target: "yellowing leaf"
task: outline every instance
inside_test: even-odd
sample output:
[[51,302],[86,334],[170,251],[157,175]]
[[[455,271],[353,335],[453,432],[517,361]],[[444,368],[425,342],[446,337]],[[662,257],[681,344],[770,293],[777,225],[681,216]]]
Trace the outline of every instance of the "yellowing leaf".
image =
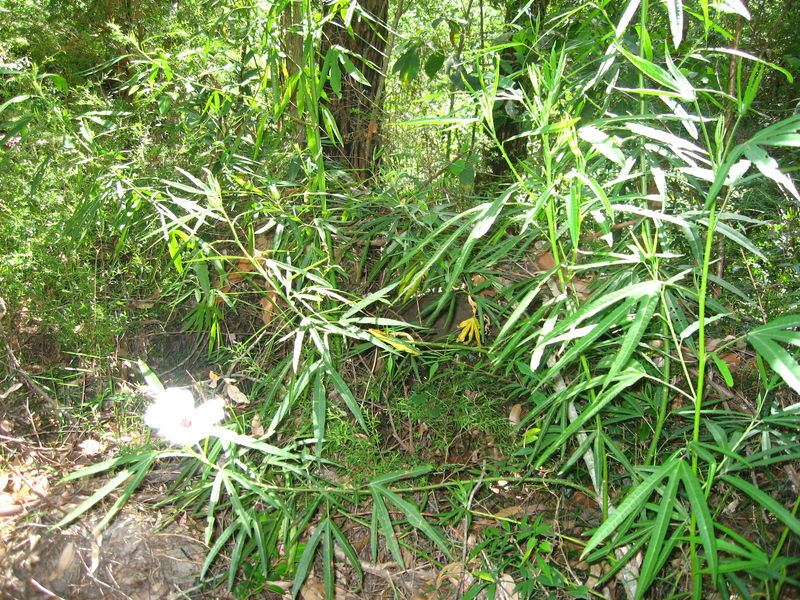
[[381,330],[373,329],[368,329],[368,332],[383,342],[388,344],[399,351],[406,352],[413,355],[420,355],[420,352],[414,347],[413,343],[406,343],[400,340],[397,336],[408,339],[409,342],[414,342],[413,338],[410,334],[403,332],[395,332],[391,334]]
[[477,317],[474,316],[459,323],[458,327],[461,329],[456,341],[460,343],[470,344],[474,341],[477,346],[481,346],[481,335],[482,337],[481,325]]

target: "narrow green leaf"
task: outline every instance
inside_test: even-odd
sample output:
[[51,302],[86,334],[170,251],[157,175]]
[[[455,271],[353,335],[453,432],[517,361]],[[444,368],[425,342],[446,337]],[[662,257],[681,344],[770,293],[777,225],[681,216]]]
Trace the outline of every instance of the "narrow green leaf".
[[670,476],[678,466],[679,462],[675,455],[671,455],[664,464],[659,467],[630,492],[625,499],[617,508],[600,526],[588,541],[580,557],[585,558],[593,549],[614,533],[627,517],[642,506],[653,491],[665,477]]
[[796,328],[800,327],[800,314],[791,314],[771,321],[765,324],[752,329],[749,335],[761,335],[767,332],[784,330],[792,328]]
[[315,552],[319,544],[324,527],[321,525],[317,525],[308,540],[296,568],[293,585],[291,591],[292,598],[296,598],[303,584],[308,576],[314,557]]
[[336,541],[352,567],[358,575],[360,581],[363,581],[363,572],[360,560],[354,548],[341,530],[334,521],[329,521],[329,527]]
[[800,331],[774,330],[770,332],[770,338],[774,341],[800,347]]
[[312,389],[312,418],[314,435],[317,441],[316,445],[318,458],[321,455],[322,449],[325,438],[327,402],[327,395],[324,386],[321,371],[317,371]]
[[508,192],[489,203],[484,203],[479,206],[477,212],[465,225],[471,227],[470,232],[459,253],[456,261],[449,273],[446,288],[449,289],[455,286],[455,282],[461,277],[465,265],[479,239],[483,237],[489,230],[512,193]]
[[38,98],[38,96],[24,95],[18,95],[8,100],[1,105],[0,106],[0,115],[5,111],[5,109],[14,104],[20,103],[32,98]]
[[237,575],[242,565],[244,554],[249,536],[246,528],[242,525],[237,533],[230,556],[227,572],[227,583],[228,589],[232,589]]
[[346,405],[364,431],[369,431],[365,421],[359,404],[352,392],[337,371],[330,368],[327,373],[339,394],[343,399]]
[[[391,553],[399,565],[404,568],[404,563],[392,522],[389,514],[384,502],[383,496],[386,491],[382,486],[372,485],[371,488],[373,500],[373,521],[377,521],[377,525],[376,530],[380,529],[383,534],[385,542]],[[373,553],[377,550],[373,548]]]
[[667,534],[672,517],[676,498],[679,479],[677,470],[673,470],[670,474],[661,499],[658,514],[652,528],[647,549],[640,570],[640,579],[637,587],[636,600],[641,599],[649,588],[663,564],[661,560]]
[[388,500],[397,508],[401,510],[406,517],[410,525],[424,533],[428,538],[437,545],[444,555],[451,559],[453,558],[447,543],[440,533],[429,524],[421,514],[417,507],[402,498],[396,493],[386,488],[382,488],[382,494]]
[[566,212],[568,228],[570,235],[570,240],[574,248],[579,244],[581,221],[580,216],[582,199],[577,186],[573,184],[570,186],[569,195],[566,201]]
[[346,73],[349,75],[360,84],[368,87],[372,86],[363,74],[354,64],[346,54],[341,54],[340,59],[345,68]]
[[[696,99],[696,94],[694,89],[684,77],[678,79],[673,74],[654,63],[643,58],[633,54],[620,45],[618,48],[623,55],[641,71],[651,79],[660,84],[675,94],[682,100],[688,102],[694,102]],[[641,126],[643,130],[658,131],[649,127]],[[659,132],[660,134],[673,137],[677,137],[663,132]],[[633,131],[632,123],[627,125]],[[688,142],[680,140],[682,143],[687,144]],[[659,95],[664,94],[662,90]]]
[[336,119],[328,107],[324,105],[319,106],[324,128],[329,139],[334,141],[341,145],[344,144],[342,137],[337,124]]
[[611,401],[619,396],[622,391],[637,382],[645,375],[644,371],[636,369],[629,369],[619,374],[617,383],[598,395],[596,399],[580,414],[578,418],[567,426],[564,430],[539,457],[536,462],[536,468],[540,467],[547,459],[551,455],[563,445],[566,440],[582,427],[585,422],[596,414]]
[[355,303],[342,315],[341,320],[344,321],[349,319],[360,312],[365,308],[371,304],[382,299],[386,298],[389,292],[396,288],[399,284],[399,282],[395,282],[382,288],[377,291],[372,293]]
[[791,387],[798,393],[800,393],[800,365],[794,357],[782,347],[764,335],[752,335],[752,331],[748,336],[748,340],[760,355],[765,359],[773,370]]
[[188,455],[180,451],[170,452],[156,452],[152,450],[147,450],[123,455],[119,457],[84,467],[66,475],[62,478],[61,482],[65,482],[93,475],[133,463],[137,464],[144,461],[152,462],[156,457],[184,457]]
[[332,537],[330,529],[332,522],[328,516],[319,526],[323,528],[322,545],[322,564],[325,598],[335,598],[334,583],[334,575],[333,570],[335,562],[333,548]]
[[[610,312],[598,323],[582,328],[573,330],[565,337],[553,337],[544,342],[540,342],[534,350],[531,362],[531,370],[535,370],[534,358],[542,358],[537,353],[543,350],[545,346],[575,337],[577,340],[552,367],[548,369],[542,377],[542,382],[547,381],[555,374],[593,344],[598,338],[608,332],[611,328],[623,325],[632,305],[636,302],[637,298],[627,298],[623,303]],[[566,321],[573,321],[572,317]],[[550,337],[552,333],[544,338]]]
[[59,528],[70,523],[90,509],[118,487],[133,475],[135,471],[132,469],[125,469],[119,473],[96,491],[88,498],[82,502],[68,514],[56,523],[52,528]]
[[716,365],[718,370],[723,377],[725,382],[728,387],[734,387],[734,381],[730,370],[726,362],[719,357],[715,351],[711,356]]
[[[744,235],[726,223],[718,221],[716,225],[716,231],[731,240],[745,249],[749,252],[763,260],[769,263],[769,260],[763,252],[759,249]],[[697,221],[706,226],[708,225],[708,220],[703,218]]]
[[269,562],[271,549],[268,550],[265,543],[265,538],[266,534],[263,528],[261,518],[255,518],[252,523],[253,530],[253,534],[256,544],[259,563],[263,573],[269,572]]
[[238,531],[241,524],[238,520],[234,520],[231,524],[224,528],[222,532],[217,538],[209,550],[206,556],[200,572],[200,577],[203,578],[221,550],[225,547],[230,537],[231,537]]
[[164,388],[159,378],[143,360],[137,360],[137,364],[141,373],[149,387],[154,391],[162,393],[164,392]]
[[391,472],[377,477],[370,481],[370,485],[377,485],[382,486],[388,483],[391,483],[405,479],[412,479],[428,473],[432,470],[432,465],[422,465],[410,470],[400,470]]
[[223,483],[232,507],[233,513],[240,521],[245,532],[249,534],[251,530],[251,522],[252,518],[248,510],[244,509],[239,493],[234,484],[231,478],[225,470],[221,469]]
[[219,470],[216,474],[211,487],[211,491],[206,509],[206,525],[204,539],[205,543],[209,544],[213,536],[215,523],[215,512],[220,498],[223,476],[223,471]]
[[132,467],[123,471],[114,478],[60,521],[54,527],[70,522],[90,508],[131,476],[122,493],[100,521],[95,526],[92,531],[93,535],[99,534],[124,506],[148,473],[156,457],[156,453],[143,454],[143,458]]
[[682,481],[692,509],[692,513],[695,518],[699,535],[705,551],[708,567],[715,585],[718,574],[718,566],[719,562],[713,520],[701,485],[691,468],[685,461],[681,460],[678,465],[678,474]]
[[748,495],[759,505],[770,512],[779,520],[798,536],[800,536],[800,520],[773,498],[750,483],[737,477],[730,475],[724,474],[720,476],[723,480],[737,488]]
[[611,367],[604,381],[604,386],[608,384],[620,371],[629,361],[634,352],[638,346],[644,334],[650,326],[659,299],[658,295],[654,294],[649,296],[645,296],[640,299],[638,309],[635,314],[634,319],[628,328],[624,338]]
[[594,149],[619,166],[623,166],[625,162],[625,156],[619,146],[620,142],[601,130],[593,126],[586,126],[578,129],[578,136],[582,139],[590,143]]

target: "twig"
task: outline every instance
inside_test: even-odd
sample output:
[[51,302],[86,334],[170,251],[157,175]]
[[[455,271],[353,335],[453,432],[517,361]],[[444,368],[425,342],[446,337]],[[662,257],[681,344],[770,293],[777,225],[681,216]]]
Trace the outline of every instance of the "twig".
[[31,578],[30,579],[31,584],[47,596],[51,598],[55,598],[59,600],[64,600],[62,597],[52,592],[39,583],[35,579]]

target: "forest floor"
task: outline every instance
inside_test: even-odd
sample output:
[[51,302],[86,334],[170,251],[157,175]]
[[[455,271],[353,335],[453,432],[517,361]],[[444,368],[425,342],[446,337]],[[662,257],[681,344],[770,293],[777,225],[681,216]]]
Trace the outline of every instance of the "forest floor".
[[[198,578],[208,549],[203,542],[203,524],[187,510],[175,515],[163,501],[170,499],[166,488],[179,472],[178,463],[159,462],[119,514],[103,530],[95,531],[114,500],[106,500],[62,529],[52,526],[112,479],[114,474],[63,482],[60,478],[80,468],[118,455],[121,445],[108,442],[93,432],[74,427],[66,434],[55,419],[40,418],[45,412],[32,409],[25,393],[16,393],[4,402],[0,422],[3,453],[0,470],[0,600],[61,598],[65,600],[121,599],[130,600],[167,599],[234,599],[224,582],[225,558],[214,563],[205,582]],[[467,532],[458,524],[447,533],[464,548],[463,556],[446,565],[425,559],[430,549],[421,539],[416,550],[413,538],[408,538],[404,549],[405,569],[394,562],[388,549],[381,544],[377,561],[370,561],[370,529],[350,520],[342,528],[359,557],[364,581],[337,550],[336,599],[387,598],[440,599],[460,597],[474,582],[479,565],[466,558],[477,541],[503,522],[542,519],[541,530],[552,540],[578,583],[596,580],[601,571],[569,558],[580,548],[568,540],[600,522],[594,503],[580,491],[568,500],[569,510],[558,495],[533,486],[501,484],[487,486],[492,492],[475,507],[487,516],[469,524]],[[298,595],[304,600],[322,600],[326,596],[320,568],[314,568]],[[274,581],[248,598],[286,598],[293,581]],[[521,597],[513,591],[517,582],[511,578],[499,584],[499,597],[510,600]],[[478,456],[463,456],[466,465]],[[372,509],[368,504],[360,508],[365,515]],[[136,443],[128,436],[122,443]],[[453,448],[454,454],[467,449]],[[445,496],[435,501],[448,502]]]
[[[104,524],[104,518],[123,494],[116,491],[64,527],[53,526],[118,477],[115,471],[64,482],[68,474],[152,443],[140,415],[147,400],[134,384],[135,376],[120,363],[77,367],[72,358],[55,347],[45,331],[32,336],[40,361],[16,360],[8,345],[9,363],[17,365],[17,382],[0,392],[0,600],[44,599],[81,600],[134,600],[165,599],[225,600],[290,598],[294,573],[289,569],[279,580],[250,582],[244,568],[231,580],[227,575],[231,549],[224,550],[204,569],[210,547],[205,542],[206,513],[194,504],[176,508],[171,487],[183,469],[182,459],[159,460],[113,520]],[[438,465],[434,470],[437,480],[457,480],[467,473],[478,483],[457,500],[451,489],[430,489],[423,517],[440,526],[452,549],[452,558],[444,560],[429,540],[410,527],[402,531],[402,567],[381,535],[375,536],[367,523],[373,510],[370,498],[334,519],[357,555],[358,569],[337,545],[333,549],[336,600],[382,599],[443,600],[461,598],[493,566],[495,600],[515,600],[529,596],[511,574],[525,562],[535,565],[538,588],[550,590],[552,598],[587,598],[595,594],[613,600],[626,597],[605,562],[588,563],[579,557],[587,536],[602,520],[596,500],[578,489],[581,485],[552,487],[518,477],[502,443],[486,431],[468,428],[449,437],[444,451],[438,446],[431,420],[406,418],[386,421],[380,433],[387,452],[406,460],[409,469],[423,460]],[[74,404],[56,410],[32,381],[72,369],[82,374],[70,382]],[[303,600],[322,600],[327,597],[320,557],[316,559],[297,596]],[[749,510],[732,504],[725,509],[726,521],[741,532],[758,526]],[[164,380],[165,385],[183,385],[208,375],[209,364],[183,364],[184,379]],[[345,468],[330,467],[321,477],[344,486],[353,483]],[[498,418],[513,421],[519,406],[497,405]],[[128,389],[127,403],[101,389],[105,384]],[[788,464],[783,474],[793,486],[800,483],[795,468]],[[685,557],[677,556],[670,571],[682,578]],[[471,518],[442,518],[466,507]],[[493,474],[507,472],[509,482],[483,474],[494,468]],[[479,393],[460,380],[464,397]],[[304,541],[314,533],[316,522],[305,525]],[[776,540],[780,528],[764,524]],[[514,544],[508,545],[510,527],[515,530]],[[389,413],[389,406],[375,406],[370,409]],[[106,379],[94,377],[93,371],[106,373]],[[489,598],[486,589],[473,597]],[[403,515],[389,509],[393,520]],[[229,411],[244,410],[229,403]]]
[[[203,514],[170,510],[168,486],[180,472],[179,462],[159,461],[118,515],[104,528],[96,530],[116,498],[114,494],[65,527],[52,527],[113,478],[115,473],[63,482],[62,478],[75,470],[117,456],[124,447],[143,442],[127,432],[109,431],[111,421],[63,425],[23,388],[10,393],[0,408],[0,438],[3,447],[0,475],[0,600],[60,598],[64,600],[122,599],[127,600],[180,599],[288,598],[293,580],[271,581],[243,595],[231,593],[225,580],[226,555],[214,562],[202,582],[199,577],[208,549],[203,542]],[[445,532],[464,551],[447,565],[429,558],[432,554],[429,541],[408,536],[403,549],[404,567],[400,567],[384,544],[380,544],[376,560],[371,560],[370,528],[352,521],[342,522],[342,529],[358,554],[362,574],[355,571],[337,547],[335,598],[342,600],[375,598],[443,599],[460,597],[474,582],[481,565],[471,556],[476,543],[489,539],[506,522],[536,521],[575,584],[593,585],[601,574],[602,567],[575,560],[580,546],[570,541],[600,522],[595,503],[579,491],[568,499],[540,487],[503,482],[486,484],[487,494],[473,499],[475,509],[486,516],[464,526],[457,522]],[[464,438],[452,446],[450,460],[461,462],[464,468],[484,460],[476,449],[488,440]],[[320,564],[315,565],[300,591],[302,600],[321,600],[326,597]],[[499,582],[496,598],[511,600],[522,597],[514,590],[516,583],[510,576]],[[450,500],[444,493],[430,502],[444,510]],[[369,502],[359,508],[361,514],[370,514]]]

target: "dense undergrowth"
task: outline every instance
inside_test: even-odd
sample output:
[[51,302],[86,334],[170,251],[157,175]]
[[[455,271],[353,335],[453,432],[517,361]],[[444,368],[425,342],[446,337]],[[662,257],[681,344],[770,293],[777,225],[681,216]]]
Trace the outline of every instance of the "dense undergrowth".
[[[323,107],[337,94],[334,80],[361,75],[345,53],[332,63],[319,56],[321,30],[331,15],[352,5],[301,3],[287,24],[288,3],[147,3],[124,18],[104,13],[101,37],[81,33],[104,3],[87,3],[87,13],[38,15],[25,1],[5,3],[21,15],[0,42],[0,244],[5,343],[4,388],[25,372],[59,408],[41,403],[42,415],[124,441],[110,458],[73,476],[105,474],[112,479],[63,521],[76,519],[101,502],[110,520],[161,463],[180,465],[163,505],[204,518],[208,556],[203,575],[226,583],[240,597],[259,597],[275,579],[291,580],[294,595],[315,568],[332,598],[340,563],[361,574],[364,558],[348,539],[351,526],[368,530],[368,559],[464,566],[460,597],[563,598],[794,597],[798,591],[799,314],[797,154],[800,120],[790,102],[792,43],[783,61],[760,59],[741,40],[750,12],[738,1],[716,7],[644,2],[554,3],[532,29],[514,29],[489,7],[477,38],[473,7],[416,7],[400,21],[386,85],[385,148],[377,177],[367,180],[325,155],[338,136]],[[211,423],[214,409],[164,418],[209,419],[197,443],[178,448],[143,436],[144,382],[151,393],[194,384],[195,394],[226,399],[224,421]],[[555,506],[583,507],[584,523],[560,528],[557,508],[544,520],[524,511],[523,494],[553,497]],[[509,156],[497,112],[519,121],[525,156]],[[291,35],[302,39],[301,63],[292,65],[283,43]],[[581,573],[593,563],[603,567],[590,584]],[[499,150],[506,163],[502,173],[489,169]],[[760,18],[775,18],[766,2]]]

